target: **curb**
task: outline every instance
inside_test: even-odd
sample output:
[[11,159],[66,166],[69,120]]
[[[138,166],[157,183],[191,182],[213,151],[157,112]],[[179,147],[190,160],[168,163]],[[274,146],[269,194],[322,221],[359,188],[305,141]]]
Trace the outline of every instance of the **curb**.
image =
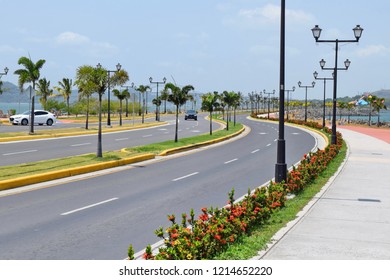
[[81,167],[70,168],[68,169],[49,172],[43,174],[39,174],[26,177],[11,179],[0,181],[0,191],[19,187],[27,185],[39,183],[52,180],[59,179],[92,172],[125,165],[156,158],[154,154],[143,154],[145,155],[140,155],[129,158],[113,161],[104,162],[85,166]]
[[[29,135],[13,137],[8,137],[0,138],[0,142],[9,142],[26,140],[30,140],[45,139],[52,138],[69,137],[74,136],[93,135],[99,133],[96,131],[83,131],[81,132],[71,132],[57,133],[50,135],[46,134],[40,135],[32,134],[34,135]],[[108,133],[112,133],[124,131],[127,131],[135,129],[141,129],[153,127],[162,126],[167,124],[167,122],[161,122],[157,124],[153,123],[149,124],[144,124],[143,126],[137,125],[133,127],[125,127],[111,128],[110,130],[104,131],[103,130],[102,134]]]

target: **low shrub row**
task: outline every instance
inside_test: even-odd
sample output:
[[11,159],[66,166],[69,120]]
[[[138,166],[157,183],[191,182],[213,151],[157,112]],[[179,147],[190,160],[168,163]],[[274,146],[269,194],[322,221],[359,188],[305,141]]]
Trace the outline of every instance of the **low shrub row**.
[[[156,235],[164,240],[164,245],[159,248],[158,253],[153,254],[151,246],[147,246],[142,258],[157,260],[188,260],[211,259],[216,255],[224,250],[242,236],[250,233],[251,229],[266,222],[275,210],[285,206],[285,202],[289,193],[298,194],[324,171],[329,163],[338,153],[342,146],[343,141],[341,133],[337,133],[337,144],[327,146],[325,150],[320,150],[303,156],[301,162],[288,173],[287,182],[278,183],[272,182],[267,186],[260,187],[251,192],[250,189],[243,200],[235,203],[234,194],[234,188],[229,194],[229,204],[221,209],[205,208],[201,209],[202,214],[196,219],[192,208],[189,216],[183,213],[180,224],[176,222],[176,215],[167,215],[172,225],[165,230],[161,227],[155,231]],[[128,249],[128,259],[134,259],[134,251],[131,244]]]

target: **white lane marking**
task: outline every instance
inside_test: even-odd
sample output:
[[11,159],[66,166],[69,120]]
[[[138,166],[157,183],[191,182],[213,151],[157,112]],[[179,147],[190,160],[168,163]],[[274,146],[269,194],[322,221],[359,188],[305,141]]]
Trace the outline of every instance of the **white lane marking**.
[[30,153],[39,151],[37,150],[28,150],[26,151],[22,151],[18,152],[8,153],[3,154],[3,156],[15,155],[19,154]]
[[151,134],[147,135],[143,135],[142,137],[144,138],[154,136]]
[[115,139],[115,141],[122,141],[130,139],[128,138],[117,138],[119,139]]
[[119,199],[116,197],[114,198],[113,198],[103,201],[93,204],[80,208],[70,211],[60,214],[63,216],[71,214],[77,212],[94,207],[100,205],[113,201]]
[[237,158],[224,162],[224,164],[229,164],[230,163],[238,160],[238,158]]
[[299,135],[301,133],[294,132],[296,133],[292,133],[292,135]]
[[260,151],[260,149],[257,149],[251,152],[252,154]]
[[195,172],[190,174],[177,178],[176,178],[171,181],[176,181],[184,179],[195,175],[199,173],[200,172]]
[[261,135],[265,135],[269,133],[262,132],[258,133]]
[[81,143],[79,144],[75,144],[71,145],[71,147],[75,147],[89,145],[92,143]]
[[268,147],[272,145],[270,143],[265,146]]
[[274,143],[275,142],[279,139],[274,139]]

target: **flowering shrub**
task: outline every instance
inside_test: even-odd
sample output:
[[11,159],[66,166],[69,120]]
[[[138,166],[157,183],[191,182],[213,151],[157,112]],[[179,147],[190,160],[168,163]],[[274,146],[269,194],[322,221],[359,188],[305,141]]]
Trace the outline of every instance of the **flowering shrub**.
[[[155,231],[156,235],[164,240],[164,246],[160,247],[158,254],[154,255],[149,244],[143,256],[144,259],[165,260],[183,260],[210,259],[225,249],[239,238],[249,232],[256,225],[265,223],[270,217],[273,211],[285,206],[286,197],[288,193],[299,193],[307,186],[317,178],[319,174],[325,170],[329,163],[338,153],[342,146],[343,141],[341,133],[337,133],[337,144],[328,146],[325,150],[318,150],[317,152],[304,155],[298,166],[293,168],[288,174],[286,182],[278,183],[272,182],[266,187],[257,188],[252,194],[249,189],[244,199],[239,202],[235,203],[234,194],[234,188],[229,194],[229,198],[228,205],[221,209],[215,208],[202,208],[198,219],[195,219],[194,209],[191,209],[189,217],[185,214],[182,214],[181,224],[177,224],[175,215],[168,215],[168,220],[173,224],[165,230],[161,227]],[[131,244],[128,251],[129,259],[134,259],[133,252]]]

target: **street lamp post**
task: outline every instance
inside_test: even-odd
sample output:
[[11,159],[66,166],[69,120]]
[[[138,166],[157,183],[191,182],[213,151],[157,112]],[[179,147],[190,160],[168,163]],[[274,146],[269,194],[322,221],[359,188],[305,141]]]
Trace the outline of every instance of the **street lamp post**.
[[315,39],[317,43],[335,43],[335,64],[333,69],[334,71],[334,75],[333,79],[334,83],[333,88],[333,107],[332,130],[332,138],[331,143],[336,145],[337,141],[336,132],[336,117],[337,87],[338,53],[338,47],[339,43],[350,43],[359,42],[359,40],[362,34],[363,30],[364,29],[359,26],[361,25],[356,25],[356,26],[353,30],[355,38],[354,40],[341,40],[337,39],[333,40],[321,40],[319,39],[321,34],[322,29],[317,25],[315,25],[315,27],[311,29],[312,31],[313,36]]
[[289,95],[290,92],[294,92],[295,90],[295,86],[293,86],[292,89],[288,90],[286,88],[285,92],[287,92],[287,120],[289,120],[289,112],[291,98],[290,100]]
[[281,9],[280,40],[280,72],[279,95],[279,100],[280,104],[279,109],[279,124],[277,146],[277,161],[275,165],[275,181],[279,183],[282,182],[286,182],[287,178],[286,150],[284,135],[284,107],[285,85],[285,0],[281,0]]
[[162,82],[153,82],[153,78],[151,77],[149,78],[150,84],[157,84],[157,88],[156,99],[157,103],[156,101],[156,121],[160,121],[159,109],[159,105],[158,94],[159,93],[158,88],[159,84],[165,84],[166,82],[166,78],[164,77]]
[[275,90],[274,90],[271,92],[266,92],[265,88],[263,91],[264,94],[268,94],[268,120],[270,117],[270,94],[275,94]]
[[[121,69],[121,65],[119,62],[116,66],[116,70],[106,70],[108,75],[108,114],[107,123],[107,127],[111,127],[110,107],[110,73],[114,73],[120,71]],[[100,68],[102,67],[100,63],[98,63],[97,67]]]
[[326,98],[326,81],[329,80],[333,80],[333,78],[320,78],[318,77],[318,73],[315,71],[313,74],[313,75],[316,80],[323,80],[324,82],[324,86],[323,103],[323,119],[322,126],[324,129],[325,125],[325,118],[326,112],[325,113],[326,104],[325,106]]
[[315,84],[314,80],[311,85],[302,86],[302,84],[299,80],[298,85],[299,87],[304,88],[305,88],[305,120],[303,121],[307,122],[307,89],[310,88],[314,88]]

